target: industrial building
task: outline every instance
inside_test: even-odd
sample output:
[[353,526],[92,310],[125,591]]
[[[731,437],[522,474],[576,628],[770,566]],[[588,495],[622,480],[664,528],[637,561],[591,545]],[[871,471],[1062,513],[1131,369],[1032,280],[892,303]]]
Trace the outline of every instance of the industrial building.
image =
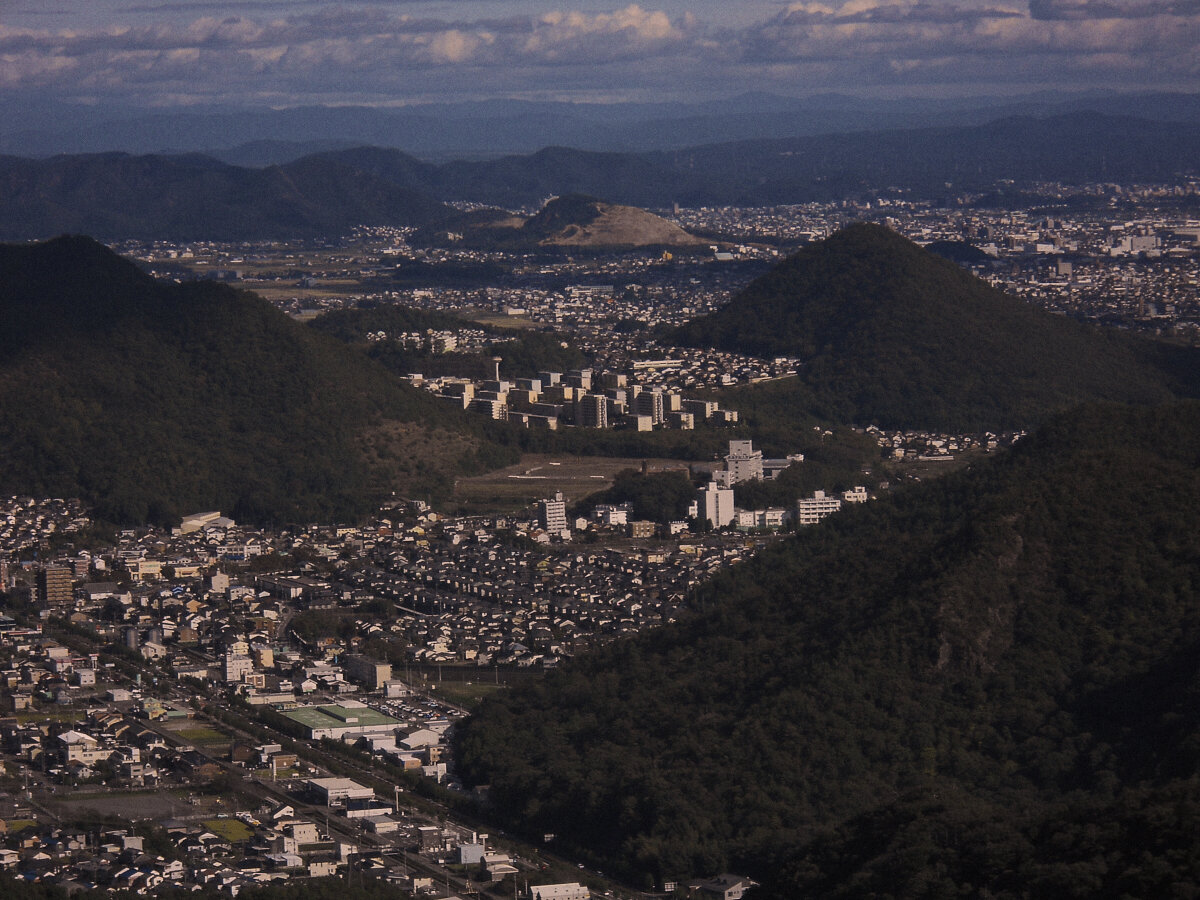
[[339,739],[345,736],[389,734],[402,724],[399,720],[359,703],[348,701],[339,705],[312,706],[282,711],[283,715],[305,728],[305,737],[311,741],[326,738]]

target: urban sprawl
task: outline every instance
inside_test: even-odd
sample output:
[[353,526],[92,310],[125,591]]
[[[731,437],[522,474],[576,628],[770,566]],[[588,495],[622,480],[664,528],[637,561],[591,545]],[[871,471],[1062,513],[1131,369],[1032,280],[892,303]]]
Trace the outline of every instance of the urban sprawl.
[[[171,528],[110,531],[73,498],[0,498],[0,583],[9,600],[0,624],[2,867],[51,884],[152,893],[171,887],[214,886],[234,895],[247,884],[369,871],[414,891],[448,897],[502,884],[503,895],[563,900],[636,893],[553,856],[553,836],[536,849],[466,824],[449,811],[459,785],[446,735],[473,702],[515,680],[535,678],[590,647],[679,619],[711,575],[746,558],[788,528],[808,527],[887,488],[879,482],[813,493],[776,508],[739,509],[733,487],[806,464],[800,452],[773,459],[739,436],[722,459],[679,463],[684,471],[705,476],[687,516],[671,522],[641,521],[629,504],[601,504],[581,514],[557,491],[524,510],[480,516],[447,515],[418,498],[393,499],[368,522],[307,524],[268,530],[244,526],[215,511],[199,511]],[[128,244],[116,247],[166,277],[216,277],[256,290],[299,319],[368,301],[409,305],[565,332],[592,367],[505,379],[498,359],[490,378],[410,375],[410,382],[465,410],[533,428],[658,430],[734,426],[739,414],[707,396],[713,389],[792,376],[799,359],[761,359],[661,345],[651,330],[715,310],[788,248],[865,218],[883,222],[918,243],[970,242],[985,255],[971,267],[1000,288],[1057,313],[1194,342],[1200,337],[1200,220],[1174,213],[1200,186],[1041,185],[1032,193],[1053,215],[985,208],[979,196],[954,197],[937,206],[884,195],[867,202],[756,209],[673,209],[661,214],[686,228],[721,237],[706,254],[624,253],[548,258],[544,255],[411,247],[404,229],[368,228],[319,244]],[[892,461],[935,462],[1007,446],[1022,435],[894,432],[857,424]],[[382,278],[411,262],[501,262],[513,273],[492,286],[396,288]],[[461,328],[369,336],[438,354],[482,351],[495,336],[465,320]],[[661,888],[728,897],[748,886],[734,875]]]

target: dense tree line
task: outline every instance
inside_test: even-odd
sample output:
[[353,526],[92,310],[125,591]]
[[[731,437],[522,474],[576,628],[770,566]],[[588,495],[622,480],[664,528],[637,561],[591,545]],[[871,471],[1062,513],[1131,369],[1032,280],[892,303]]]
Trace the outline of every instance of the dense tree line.
[[490,699],[456,734],[456,756],[469,783],[490,784],[491,812],[528,834],[556,833],[561,846],[647,884],[733,867],[770,883],[765,896],[843,895],[944,896],[956,891],[1001,896],[1051,896],[1077,878],[1067,895],[1146,896],[1134,888],[1193,883],[1200,854],[1194,798],[1200,735],[1194,701],[1200,686],[1200,519],[1200,404],[1146,409],[1098,405],[1055,420],[1011,450],[960,472],[842,513],[716,578],[697,598],[698,614],[679,624],[601,649],[530,685]]
[[686,518],[689,505],[695,499],[697,487],[687,473],[681,470],[644,474],[635,470],[625,470],[616,474],[612,487],[604,491],[591,495],[575,509],[576,514],[586,514],[599,505],[631,503],[633,510],[633,519],[646,520],[663,523]]

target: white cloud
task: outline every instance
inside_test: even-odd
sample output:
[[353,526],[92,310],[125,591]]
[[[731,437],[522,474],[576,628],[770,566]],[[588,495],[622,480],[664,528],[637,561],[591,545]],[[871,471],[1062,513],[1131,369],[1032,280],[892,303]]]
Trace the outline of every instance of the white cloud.
[[552,88],[587,95],[656,90],[663,97],[694,87],[726,93],[742,90],[846,89],[936,82],[951,85],[1155,83],[1195,87],[1200,49],[1200,0],[834,0],[805,0],[743,28],[636,4],[599,12],[565,8],[536,15],[503,15],[512,5],[497,2],[497,17],[467,21],[420,16],[415,5],[378,3],[337,8],[301,5],[285,16],[277,4],[239,4],[235,15],[221,14],[219,4],[200,2],[190,20],[67,29],[0,27],[0,84],[9,90],[54,91],[68,96],[82,84],[153,100],[218,94],[234,99],[267,95],[302,102],[371,100],[402,97],[410,90],[529,95]]

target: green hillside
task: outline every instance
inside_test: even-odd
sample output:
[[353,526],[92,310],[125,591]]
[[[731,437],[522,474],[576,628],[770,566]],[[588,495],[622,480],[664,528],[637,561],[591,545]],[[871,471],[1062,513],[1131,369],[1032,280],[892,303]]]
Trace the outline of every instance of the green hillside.
[[70,237],[38,245],[0,246],[0,442],[5,448],[5,464],[0,470],[0,491],[86,498],[102,517],[121,522],[164,522],[197,509],[220,509],[242,520],[276,522],[361,515],[394,489],[427,495],[448,489],[456,472],[477,469],[490,447],[467,432],[468,422],[403,384],[359,352],[296,323],[254,295],[211,283],[160,284],[89,238]]
[[[685,324],[670,337],[686,346],[709,346],[761,356],[793,355],[803,360],[798,379],[775,384],[765,391],[772,417],[782,412],[815,414],[828,420],[895,427],[971,430],[1024,428],[1077,403],[1096,401],[1154,403],[1172,399],[1174,384],[1160,364],[1166,349],[1124,334],[1109,333],[1042,311],[1005,294],[880,225],[857,224],[804,249],[752,283],[720,311]],[[749,391],[730,405],[753,405],[755,391]],[[1193,350],[1190,368],[1200,369]]]
[[1007,452],[972,468],[841,513],[718,577],[699,599],[698,616],[580,658],[540,682],[491,698],[457,731],[455,756],[468,783],[490,785],[491,814],[527,834],[556,833],[559,846],[645,884],[733,869],[764,882],[761,896],[1168,896],[1173,884],[1196,884],[1200,868],[1200,730],[1195,702],[1200,683],[1200,405],[1192,402],[1149,409],[1100,404],[1056,419]]

